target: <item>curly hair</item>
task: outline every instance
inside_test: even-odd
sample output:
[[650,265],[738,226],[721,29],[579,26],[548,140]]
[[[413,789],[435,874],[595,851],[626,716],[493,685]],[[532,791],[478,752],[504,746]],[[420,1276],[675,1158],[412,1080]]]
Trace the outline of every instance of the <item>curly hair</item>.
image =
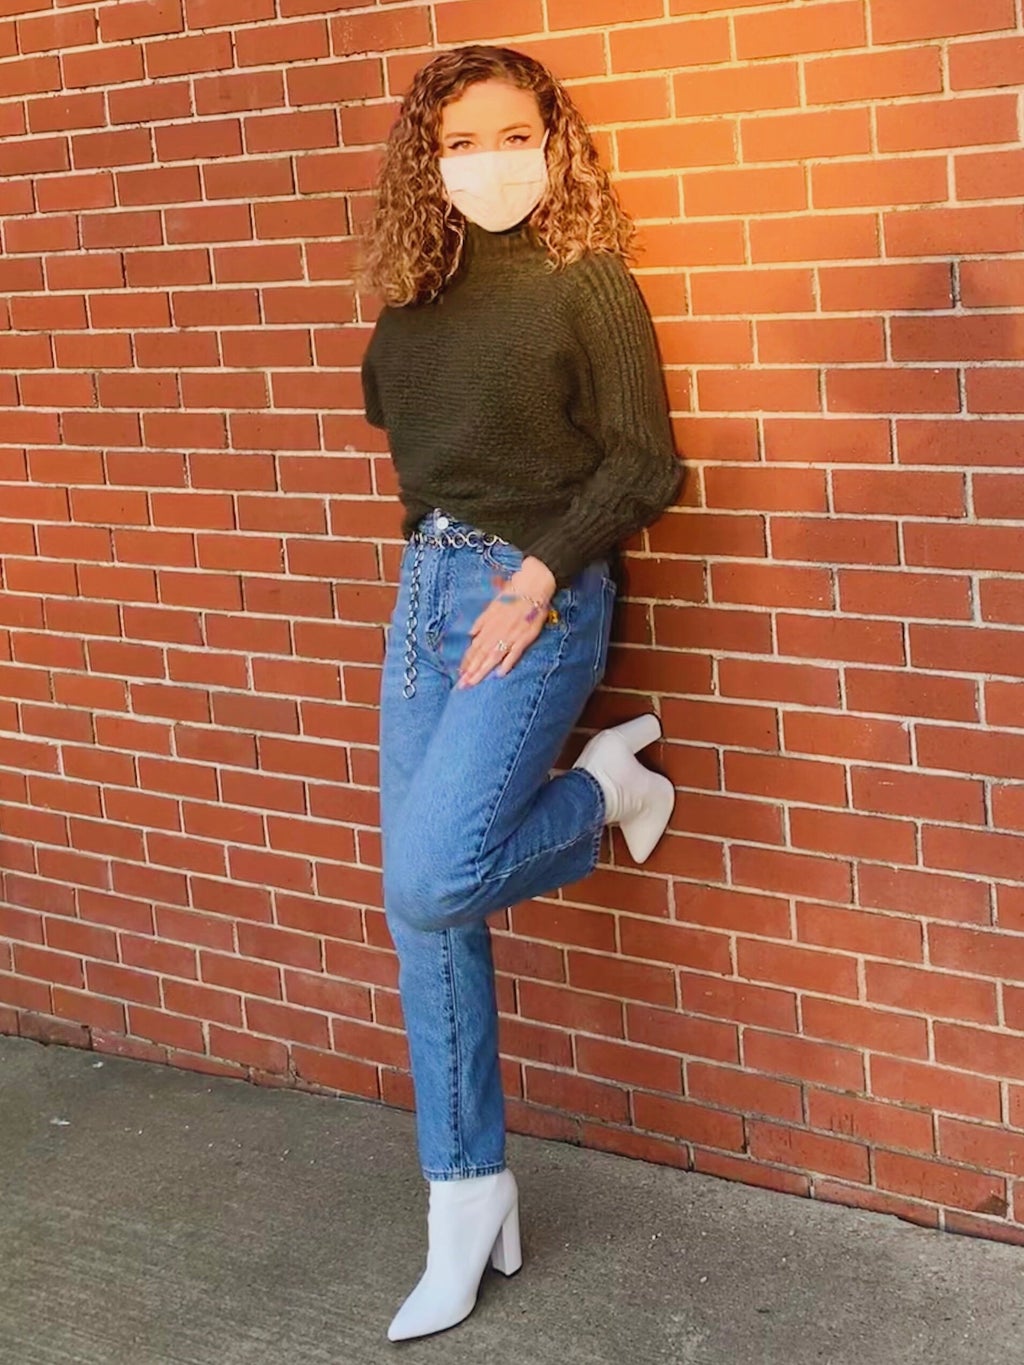
[[442,108],[479,82],[495,79],[534,93],[547,131],[548,186],[527,227],[533,240],[547,249],[551,269],[561,268],[594,251],[611,252],[628,261],[636,228],[621,206],[586,125],[563,86],[536,60],[510,48],[470,45],[442,53],[423,66],[416,75],[389,136],[382,165],[376,209],[364,239],[361,283],[379,293],[394,307],[426,301],[439,295],[458,270],[465,240],[465,217],[448,201],[438,165]]

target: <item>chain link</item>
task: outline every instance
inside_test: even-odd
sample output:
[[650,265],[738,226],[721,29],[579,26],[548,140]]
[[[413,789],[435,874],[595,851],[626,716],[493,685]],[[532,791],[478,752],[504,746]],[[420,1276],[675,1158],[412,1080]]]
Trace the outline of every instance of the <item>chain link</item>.
[[407,700],[415,695],[417,671],[416,660],[416,635],[418,624],[420,581],[424,546],[421,540],[414,544],[414,556],[410,581],[409,606],[406,627],[405,670],[403,693]]

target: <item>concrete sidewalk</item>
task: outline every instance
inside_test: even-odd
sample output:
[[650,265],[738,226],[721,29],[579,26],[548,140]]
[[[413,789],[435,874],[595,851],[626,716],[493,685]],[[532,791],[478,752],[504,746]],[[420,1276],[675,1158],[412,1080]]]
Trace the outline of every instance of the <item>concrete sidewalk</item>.
[[385,1337],[388,1321],[423,1269],[426,1186],[415,1162],[412,1115],[369,1104],[264,1088],[33,1041],[0,1037],[0,1362],[4,1365],[363,1365],[401,1360],[486,1365],[890,1365],[972,1365],[1024,1361],[1024,1251],[609,1155],[511,1135],[508,1159],[520,1182],[525,1264],[512,1280],[486,1270],[476,1310],[462,1325],[430,1338],[392,1345]]

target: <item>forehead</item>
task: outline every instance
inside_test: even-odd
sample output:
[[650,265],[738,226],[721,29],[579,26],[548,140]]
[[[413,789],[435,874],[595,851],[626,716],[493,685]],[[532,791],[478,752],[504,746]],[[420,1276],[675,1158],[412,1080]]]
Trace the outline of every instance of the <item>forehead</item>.
[[469,86],[458,99],[451,101],[443,107],[441,117],[441,131],[443,136],[455,132],[473,132],[480,133],[499,132],[510,126],[521,123],[535,124],[541,121],[539,106],[533,92],[494,79]]

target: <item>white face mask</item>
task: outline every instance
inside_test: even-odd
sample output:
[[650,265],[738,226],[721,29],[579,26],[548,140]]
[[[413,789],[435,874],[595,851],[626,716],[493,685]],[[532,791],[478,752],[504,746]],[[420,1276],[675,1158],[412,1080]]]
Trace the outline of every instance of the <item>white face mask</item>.
[[536,148],[517,148],[441,157],[439,164],[448,198],[465,217],[490,232],[500,232],[520,223],[536,208],[547,186],[547,169],[545,153],[546,133],[542,145]]

